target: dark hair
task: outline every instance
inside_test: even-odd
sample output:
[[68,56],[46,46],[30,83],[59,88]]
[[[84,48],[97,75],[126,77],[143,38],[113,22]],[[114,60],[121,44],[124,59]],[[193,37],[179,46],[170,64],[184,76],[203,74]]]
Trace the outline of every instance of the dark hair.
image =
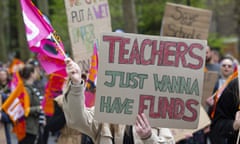
[[29,59],[27,62],[27,64],[30,64],[34,66],[34,67],[39,66],[39,62],[37,60],[33,59]]
[[232,61],[233,62],[234,62],[234,58],[232,56],[228,55],[224,56],[221,58],[221,62],[222,61],[226,59],[228,59]]
[[87,75],[86,74],[82,74],[81,77],[85,82],[87,78]]
[[10,82],[11,80],[11,76],[7,68],[0,67],[0,71],[2,71],[6,72],[7,76],[7,82]]
[[19,73],[21,77],[21,78],[25,79],[25,80],[30,78],[31,74],[32,73],[36,70],[34,69],[33,65],[29,64],[26,64],[19,72]]

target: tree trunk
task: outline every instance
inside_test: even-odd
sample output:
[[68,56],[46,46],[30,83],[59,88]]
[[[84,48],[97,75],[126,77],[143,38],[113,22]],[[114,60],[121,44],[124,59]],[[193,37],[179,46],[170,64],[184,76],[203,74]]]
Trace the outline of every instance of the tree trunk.
[[137,26],[137,20],[135,6],[135,0],[122,0],[123,15],[125,24],[124,30],[126,31],[124,32],[133,33],[138,33]]
[[[236,29],[238,40],[238,50],[240,53],[240,9],[239,4],[240,6],[240,1],[239,0],[235,0],[235,13],[237,25],[237,29]],[[240,60],[240,56],[238,53],[238,57]]]
[[20,58],[23,60],[25,60],[29,59],[30,55],[30,51],[28,46],[27,44],[26,35],[25,28],[24,24],[21,10],[20,1],[18,1],[17,4],[17,12],[18,16],[17,14],[18,22],[18,42],[19,46],[17,52],[21,53],[20,54]]
[[8,2],[10,1],[7,1],[3,0],[5,1],[0,1],[0,9],[1,7],[0,19],[1,23],[0,21],[0,46],[1,50],[0,55],[0,60],[4,62],[8,61],[7,60],[7,47],[6,36],[10,34],[5,32],[8,32],[6,31],[6,27],[5,26],[7,25],[8,19]]

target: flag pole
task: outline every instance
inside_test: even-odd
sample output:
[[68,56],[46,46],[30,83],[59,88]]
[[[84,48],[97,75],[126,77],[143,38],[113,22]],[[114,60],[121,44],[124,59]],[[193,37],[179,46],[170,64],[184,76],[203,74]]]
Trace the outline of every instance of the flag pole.
[[58,47],[59,52],[66,58],[67,58],[67,56],[63,49],[59,43],[56,39],[52,32],[51,31],[51,36],[54,40],[56,43]]

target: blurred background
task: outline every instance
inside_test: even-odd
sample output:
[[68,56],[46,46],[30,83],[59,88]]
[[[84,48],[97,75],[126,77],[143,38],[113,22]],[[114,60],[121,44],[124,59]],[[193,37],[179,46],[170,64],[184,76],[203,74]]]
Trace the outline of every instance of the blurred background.
[[[240,0],[165,0],[108,0],[111,17],[112,30],[114,31],[118,29],[128,33],[135,33],[151,35],[160,35],[160,31],[166,2],[170,2],[200,8],[211,10],[213,14],[212,16],[211,25],[209,32],[208,43],[212,48],[221,53],[229,53],[239,60],[239,54],[240,46],[237,44],[240,37]],[[26,39],[25,32],[19,0],[0,0],[0,6],[1,10],[0,17],[0,61],[6,62],[14,56],[21,58],[22,60],[26,60],[34,55],[28,48]],[[35,5],[49,18],[54,28],[61,37],[67,51],[71,56],[71,47],[67,24],[66,10],[65,9],[64,0],[32,0]],[[90,1],[97,1],[95,0],[87,0]]]

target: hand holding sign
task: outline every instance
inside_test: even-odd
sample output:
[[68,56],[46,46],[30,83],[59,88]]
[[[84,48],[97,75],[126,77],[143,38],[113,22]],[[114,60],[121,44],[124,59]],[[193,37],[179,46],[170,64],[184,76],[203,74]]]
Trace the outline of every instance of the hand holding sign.
[[135,127],[137,133],[141,138],[142,139],[146,139],[150,137],[152,133],[150,124],[149,123],[147,118],[143,112],[142,114],[140,114],[138,115],[136,120]]
[[81,70],[79,66],[71,59],[70,58],[66,58],[65,60],[66,66],[66,70],[68,74],[68,75],[70,78],[73,84],[79,84],[81,81]]

